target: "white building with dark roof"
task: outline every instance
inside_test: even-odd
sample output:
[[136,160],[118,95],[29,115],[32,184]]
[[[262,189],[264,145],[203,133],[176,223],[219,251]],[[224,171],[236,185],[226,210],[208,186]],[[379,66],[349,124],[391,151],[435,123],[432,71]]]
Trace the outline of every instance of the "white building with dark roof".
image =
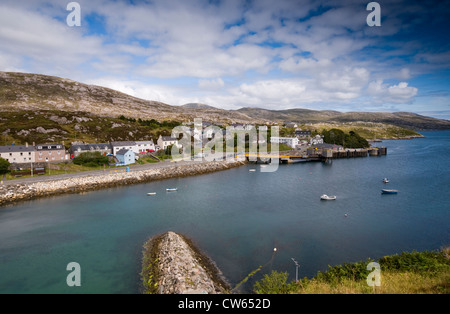
[[177,138],[169,136],[161,136],[160,134],[160,138],[159,136],[157,143],[160,148],[164,150],[169,146],[172,145],[174,145],[178,146],[178,142]]
[[0,157],[6,160],[11,163],[23,163],[36,162],[35,153],[35,147],[27,144],[25,145],[18,145],[4,146],[0,146]]
[[112,153],[115,157],[117,153],[117,152],[123,149],[131,150],[134,152],[136,149],[136,142],[134,141],[113,141],[115,142],[111,142],[111,147]]
[[72,145],[69,149],[69,153],[71,154],[71,158],[74,158],[79,156],[80,154],[90,152],[99,152],[103,155],[107,155],[112,153],[111,145],[108,143],[102,143],[100,144],[78,144]]

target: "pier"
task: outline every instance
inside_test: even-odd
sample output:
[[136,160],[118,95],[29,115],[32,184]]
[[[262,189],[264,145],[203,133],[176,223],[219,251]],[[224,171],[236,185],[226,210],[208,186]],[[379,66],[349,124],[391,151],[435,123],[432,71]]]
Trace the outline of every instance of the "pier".
[[387,148],[383,147],[359,148],[354,149],[350,148],[337,150],[333,149],[318,149],[313,147],[307,148],[306,154],[302,154],[302,151],[296,150],[280,152],[277,154],[254,154],[246,153],[245,157],[248,162],[270,163],[272,159],[279,159],[279,163],[295,163],[316,161],[327,162],[333,159],[346,158],[352,158],[374,156],[382,156],[387,155]]

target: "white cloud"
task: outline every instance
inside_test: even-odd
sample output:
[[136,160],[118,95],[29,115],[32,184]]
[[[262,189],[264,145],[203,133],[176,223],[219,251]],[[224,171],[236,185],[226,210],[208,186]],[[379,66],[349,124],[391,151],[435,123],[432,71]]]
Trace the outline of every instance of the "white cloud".
[[218,79],[206,80],[199,80],[199,81],[198,85],[200,89],[213,90],[215,90],[223,88],[225,85],[224,81],[220,78],[216,78]]
[[77,29],[68,27],[66,24],[56,20],[47,18],[35,12],[4,6],[0,6],[0,42],[2,43],[0,50],[3,56],[10,59],[17,59],[19,55],[21,59],[26,59],[31,71],[35,71],[41,73],[54,73],[58,71],[62,72],[67,75],[75,68],[95,56],[101,55],[101,41],[94,37],[84,37],[82,33]]
[[[189,102],[201,102],[221,107],[256,106],[283,108],[339,105],[354,108],[355,104],[376,103],[411,104],[418,94],[418,88],[406,84],[418,73],[449,64],[448,52],[435,53],[430,49],[417,53],[421,47],[420,41],[390,42],[390,49],[377,45],[385,35],[393,35],[403,28],[398,12],[390,7],[383,11],[383,26],[378,30],[368,27],[365,23],[367,12],[364,5],[355,0],[318,2],[313,0],[297,1],[282,0],[232,1],[174,0],[137,1],[133,6],[128,1],[80,0],[84,21],[81,28],[70,28],[65,23],[65,4],[58,0],[3,0],[0,9],[0,70],[20,70],[62,76],[83,81],[91,81],[139,97],[177,105]],[[87,19],[92,12],[98,15],[104,23],[98,33],[93,21]],[[419,62],[421,66],[402,60],[403,55]],[[402,5],[398,1],[392,4],[395,9]],[[385,83],[394,79],[401,83]]]
[[409,86],[407,82],[400,82],[399,84],[390,86],[386,84],[381,80],[376,81],[372,82],[368,85],[367,91],[370,96],[372,96],[374,101],[382,103],[391,103],[402,104],[413,103],[414,99],[418,92],[418,88]]

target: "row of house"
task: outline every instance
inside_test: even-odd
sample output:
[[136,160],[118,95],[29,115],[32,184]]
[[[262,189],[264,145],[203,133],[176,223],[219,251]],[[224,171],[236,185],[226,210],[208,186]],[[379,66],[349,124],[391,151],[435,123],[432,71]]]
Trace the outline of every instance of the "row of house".
[[48,162],[62,162],[69,159],[69,156],[66,152],[65,146],[62,144],[41,144],[35,145],[33,142],[33,145],[27,145],[29,144],[22,145],[0,146],[0,157],[6,160],[11,163],[25,163]]
[[166,136],[159,136],[156,146],[152,140],[148,141],[118,141],[107,143],[98,143],[94,144],[78,143],[74,144],[66,151],[64,143],[58,144],[34,144],[0,146],[0,157],[6,160],[12,164],[47,162],[63,162],[76,157],[83,153],[90,152],[99,152],[103,155],[113,155],[117,157],[123,156],[130,150],[133,154],[133,161],[136,155],[149,152],[154,152],[159,149],[166,149],[169,145],[178,144],[178,139]]
[[153,140],[145,141],[114,141],[109,143],[93,144],[88,144],[84,143],[76,144],[72,145],[69,149],[72,158],[76,157],[83,153],[90,152],[99,152],[105,155],[112,155],[116,156],[120,150],[128,150],[132,151],[136,155],[149,152],[154,152],[160,149],[166,149],[169,145],[178,144],[178,139],[168,136],[159,136],[156,146]]

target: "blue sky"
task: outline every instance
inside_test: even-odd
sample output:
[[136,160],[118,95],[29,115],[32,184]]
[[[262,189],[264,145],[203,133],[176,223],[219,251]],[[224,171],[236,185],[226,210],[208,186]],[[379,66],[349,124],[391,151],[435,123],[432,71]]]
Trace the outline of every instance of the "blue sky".
[[177,105],[193,102],[199,102],[226,109],[237,109],[243,107],[258,107],[278,110],[292,108],[325,109],[343,111],[407,111],[450,120],[450,20],[450,8],[445,1],[410,1],[400,0],[378,1],[381,9],[381,27],[369,27],[366,22],[368,0],[332,0],[328,1],[296,0],[221,0],[215,1],[197,0],[131,1],[79,0],[81,11],[81,27],[69,27],[66,22],[68,0],[3,0],[0,4],[0,70],[47,74],[113,88],[137,97]]

